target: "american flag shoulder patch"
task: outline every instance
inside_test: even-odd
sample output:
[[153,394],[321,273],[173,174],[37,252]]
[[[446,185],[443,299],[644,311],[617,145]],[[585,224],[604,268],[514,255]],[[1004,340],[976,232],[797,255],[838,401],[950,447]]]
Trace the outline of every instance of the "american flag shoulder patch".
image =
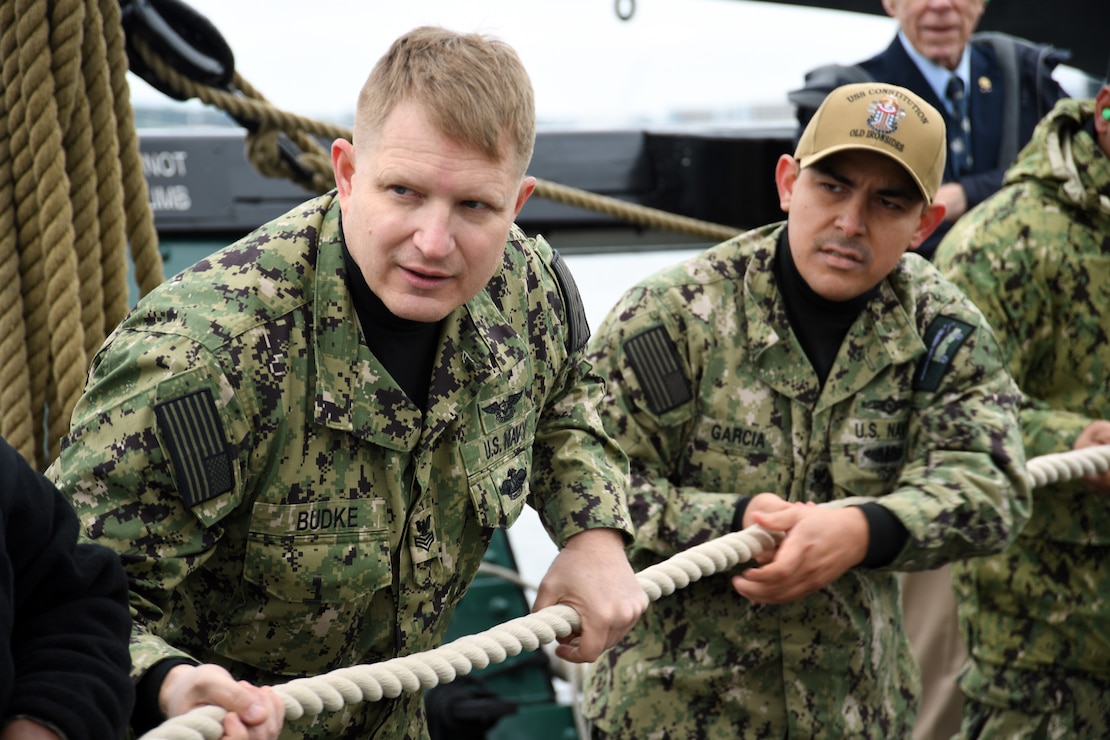
[[182,501],[190,508],[232,490],[234,480],[230,454],[219,419],[219,415],[210,389],[204,389],[157,404],[154,409],[164,445],[170,457]]
[[691,400],[693,396],[690,382],[683,371],[677,348],[663,327],[657,327],[633,337],[625,342],[624,349],[628,356],[628,360],[641,386],[650,410],[656,414],[662,414]]

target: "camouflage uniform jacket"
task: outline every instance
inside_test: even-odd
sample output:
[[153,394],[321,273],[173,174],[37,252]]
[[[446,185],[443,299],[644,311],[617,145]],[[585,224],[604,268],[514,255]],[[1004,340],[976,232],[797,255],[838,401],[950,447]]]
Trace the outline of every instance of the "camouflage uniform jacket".
[[[1004,189],[959,220],[937,254],[939,266],[977,303],[994,327],[1012,373],[1026,397],[1020,414],[1026,452],[1029,458],[1071,450],[1079,433],[1095,419],[1110,419],[1110,164],[1090,133],[1094,102],[1068,99],[1057,104],[1008,173]],[[1110,509],[1104,496],[1091,492],[1077,479],[1036,488],[1033,517],[1013,547],[1003,555],[963,564],[953,572],[962,603],[961,618],[973,659],[964,689],[996,706],[1056,707],[1061,696],[1054,681],[1063,673],[1110,681]],[[998,677],[1017,671],[1025,675],[1004,683],[1015,691],[1003,691]]]
[[[226,666],[236,677],[267,685],[437,647],[495,529],[510,526],[528,500],[559,545],[584,529],[606,527],[631,532],[625,497],[627,459],[603,429],[596,408],[603,386],[585,362],[585,315],[567,318],[580,301],[572,280],[559,278],[558,257],[542,239],[528,239],[514,226],[501,267],[484,290],[445,319],[424,418],[362,342],[345,274],[338,200],[333,193],[309,201],[178,275],[142,300],[99,351],[52,476],[72,500],[88,537],[121,551],[132,585],[134,675],[140,675],[162,658],[185,655]],[[345,732],[351,736],[420,737],[426,734],[420,695],[405,694],[399,700],[360,704]],[[335,727],[318,731],[322,737],[339,737]],[[287,721],[290,737],[305,729]]]
[[630,555],[637,570],[730,530],[738,498],[768,491],[797,502],[875,501],[888,509],[909,531],[906,544],[887,569],[854,568],[826,588],[804,599],[780,606],[753,606],[735,593],[727,573],[705,578],[655,602],[625,639],[593,665],[587,709],[599,728],[620,738],[765,737],[910,737],[920,680],[902,628],[898,571],[933,568],[952,559],[1001,551],[1027,517],[1029,495],[1017,422],[1018,392],[1002,365],[1000,349],[978,311],[926,261],[914,255],[904,257],[849,329],[823,388],[791,329],[772,269],[781,224],[747,233],[652,277],[625,295],[592,340],[590,357],[609,385],[602,419],[630,456],[629,504],[638,533]]

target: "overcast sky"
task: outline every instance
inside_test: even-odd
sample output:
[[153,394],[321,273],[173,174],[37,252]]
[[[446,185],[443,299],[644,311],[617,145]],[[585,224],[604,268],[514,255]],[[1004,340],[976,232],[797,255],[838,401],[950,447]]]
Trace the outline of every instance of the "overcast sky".
[[[611,0],[312,0],[186,0],[219,29],[234,53],[238,72],[277,106],[300,115],[334,118],[348,113],[367,73],[394,38],[417,25],[430,24],[497,35],[517,48],[534,81],[539,118],[547,123],[601,126],[658,121],[673,109],[725,112],[756,105],[782,105],[786,90],[802,85],[804,70],[828,61],[857,62],[886,46],[897,28],[890,18],[744,0],[634,0],[635,13],[629,22],[618,19]],[[132,96],[135,104],[172,101],[132,76]]]

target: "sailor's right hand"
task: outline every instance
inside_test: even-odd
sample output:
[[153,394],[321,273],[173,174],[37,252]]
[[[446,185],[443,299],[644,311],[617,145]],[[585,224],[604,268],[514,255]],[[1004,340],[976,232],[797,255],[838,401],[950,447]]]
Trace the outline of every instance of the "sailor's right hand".
[[257,687],[245,681],[236,681],[225,668],[212,664],[176,666],[167,673],[159,692],[160,707],[165,717],[172,718],[202,706],[211,705],[222,707],[228,712],[223,722],[225,740],[276,740],[283,725],[285,710],[280,697],[269,687]]

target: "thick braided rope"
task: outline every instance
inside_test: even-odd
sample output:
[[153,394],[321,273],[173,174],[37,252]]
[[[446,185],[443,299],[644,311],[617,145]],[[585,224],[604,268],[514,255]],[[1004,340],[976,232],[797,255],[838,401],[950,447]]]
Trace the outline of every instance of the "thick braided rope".
[[[74,320],[81,324],[80,345],[77,336],[60,337],[87,358],[92,356],[104,336],[104,323],[100,300],[104,278],[101,267],[101,244],[96,195],[97,186],[90,99],[85,87],[87,29],[91,13],[82,0],[68,0],[57,6],[60,13],[53,23],[50,46],[54,51],[53,77],[56,86],[57,126],[63,146],[61,153],[68,179],[73,239],[65,250],[67,267],[73,269],[71,274],[61,273],[67,281],[76,275],[70,286],[76,299]],[[68,431],[69,417],[51,419],[51,438],[59,437]],[[79,380],[83,381],[82,367],[78,366]]]
[[[35,185],[29,141],[30,117],[23,84],[28,56],[36,53],[27,40],[37,26],[45,26],[45,13],[32,14],[17,0],[9,0],[3,4],[3,22],[0,27],[3,38],[3,74],[5,155],[3,159],[5,179],[2,204],[7,228],[3,232],[6,243],[5,260],[17,255],[18,276],[0,286],[3,293],[5,328],[11,330],[16,322],[23,335],[19,353],[6,352],[0,359],[0,385],[5,389],[5,401],[18,394],[17,404],[4,405],[0,431],[29,461],[39,462],[37,431],[42,429],[45,410],[45,389],[43,384],[32,380],[46,377],[49,371],[47,346],[40,340],[47,325],[43,266],[40,258],[39,224],[34,215]],[[13,341],[5,341],[7,351]]]
[[[62,134],[59,123],[58,91],[67,89],[68,83],[55,79],[55,73],[64,76],[74,68],[65,61],[80,47],[73,23],[65,21],[77,8],[66,1],[52,6],[31,0],[16,0],[17,56],[19,60],[19,92],[23,105],[21,119],[14,122],[21,133],[20,143],[30,154],[29,161],[24,160],[12,141],[16,165],[17,220],[26,290],[24,296],[32,331],[27,332],[32,401],[36,408],[36,423],[46,414],[51,439],[60,439],[58,432],[68,428],[68,418],[83,385],[85,368],[84,345],[76,280],[75,234]],[[49,455],[36,444],[34,450],[22,451],[38,467],[43,467]]]
[[57,456],[59,440],[68,431],[71,412],[81,393],[92,354],[128,310],[127,249],[135,256],[137,282],[144,293],[161,282],[161,262],[140,159],[126,79],[127,66],[118,0],[0,0],[0,58],[2,81],[0,113],[0,327],[0,432],[39,470]]
[[68,158],[61,102],[66,91],[75,92],[81,49],[81,23],[73,20],[84,16],[83,0],[60,0],[51,5],[48,48],[36,56],[24,83],[35,120],[30,136],[40,208],[36,214],[41,224],[41,248],[45,259],[48,332],[45,338],[49,345],[51,374],[49,378],[47,407],[48,447],[40,466],[57,456],[60,439],[69,431],[70,414],[83,389],[89,358],[86,354],[80,296],[75,213],[82,205],[71,198],[71,189],[76,183],[69,168],[74,164]]
[[724,241],[741,233],[741,229],[700,220],[629,202],[546,180],[537,179],[535,194],[549,200],[590,210],[619,218],[630,223],[709,239],[715,241]]
[[[302,678],[272,688],[283,700],[286,719],[314,716],[325,710],[336,711],[348,704],[398,697],[403,693],[429,689],[492,663],[499,663],[526,650],[530,651],[576,631],[580,624],[580,616],[572,607],[555,605],[507,622],[481,633],[460,638],[435,649],[374,664],[340,669],[319,676]],[[637,581],[652,602],[704,577],[725,571],[751,560],[775,545],[775,536],[755,526],[698,545],[638,573]],[[170,719],[142,736],[141,740],[215,740],[222,735],[222,719],[227,712],[217,707],[208,706]]]
[[[578,630],[580,617],[571,607],[556,605],[508,622],[478,634],[466,636],[432,650],[379,663],[340,669],[320,676],[298,679],[272,688],[284,702],[287,720],[328,711],[336,711],[348,704],[398,697],[404,691],[414,692],[427,689],[493,663],[499,663],[523,650],[531,650]],[[637,581],[652,602],[707,576],[723,572],[754,559],[777,543],[777,536],[755,525],[696,546],[637,573]],[[1110,444],[1039,457],[1027,461],[1026,469],[1034,487],[1110,471]],[[217,707],[207,706],[170,719],[142,736],[141,740],[217,740],[222,734],[221,722],[227,711]]]
[[103,290],[103,310],[106,328],[110,331],[123,319],[130,307],[130,298],[127,291],[126,270],[129,252],[139,295],[144,296],[164,281],[163,263],[151,208],[127,79],[129,66],[118,0],[99,0],[101,32],[96,39],[98,46],[91,52],[108,63],[95,68],[100,72],[88,84],[97,136],[95,148],[97,160],[99,215],[104,243],[113,247],[102,252],[104,283]]
[[[121,215],[118,211],[121,200],[124,243],[128,245],[140,296],[146,295],[164,280],[163,263],[151,208],[127,77],[129,66],[121,20],[119,0],[100,0],[106,45],[109,77],[107,81],[113,106],[102,110],[105,120],[114,125],[115,136],[109,140],[117,144],[118,163],[105,159],[101,165],[106,184],[116,186],[110,191],[113,234],[118,232]],[[114,328],[129,310],[129,300],[124,292],[117,297],[106,295],[105,312],[108,326]],[[126,264],[126,253],[121,253],[115,263]]]
[[1026,470],[1032,482],[1032,487],[1039,487],[1054,483],[1100,474],[1110,470],[1110,444],[1037,457],[1027,461]]
[[2,2],[0,6],[0,109],[5,113],[0,119],[0,287],[0,362],[0,429],[11,445],[25,454],[34,449],[34,417],[31,398],[29,362],[26,342],[20,256],[17,234],[14,154],[13,137],[17,134],[15,122],[20,111],[18,43],[15,24],[15,7],[13,2]]
[[223,90],[199,83],[180,73],[161,57],[140,36],[131,40],[140,57],[163,83],[185,97],[194,98],[227,112],[237,121],[256,121],[255,130],[247,133],[247,156],[258,171],[265,176],[300,181],[278,148],[281,133],[286,134],[302,151],[296,158],[299,166],[310,175],[313,189],[320,194],[336,186],[329,153],[315,137],[351,139],[351,132],[344,127],[284,112],[271,104],[254,88],[236,72],[232,80],[233,90]]
[[[144,61],[163,81],[179,93],[226,111],[237,120],[250,120],[259,122],[257,133],[248,133],[247,154],[252,164],[264,175],[295,180],[287,163],[283,161],[277,148],[278,134],[286,133],[303,152],[297,158],[298,164],[311,174],[313,188],[321,194],[335,186],[330,158],[313,136],[351,139],[350,129],[284,112],[271,104],[236,72],[233,82],[236,92],[224,91],[201,84],[181,74],[156,54],[141,38],[134,40],[136,48]],[[613,216],[634,224],[720,241],[735,237],[741,229],[683,216],[538,178],[534,195],[553,201]]]

